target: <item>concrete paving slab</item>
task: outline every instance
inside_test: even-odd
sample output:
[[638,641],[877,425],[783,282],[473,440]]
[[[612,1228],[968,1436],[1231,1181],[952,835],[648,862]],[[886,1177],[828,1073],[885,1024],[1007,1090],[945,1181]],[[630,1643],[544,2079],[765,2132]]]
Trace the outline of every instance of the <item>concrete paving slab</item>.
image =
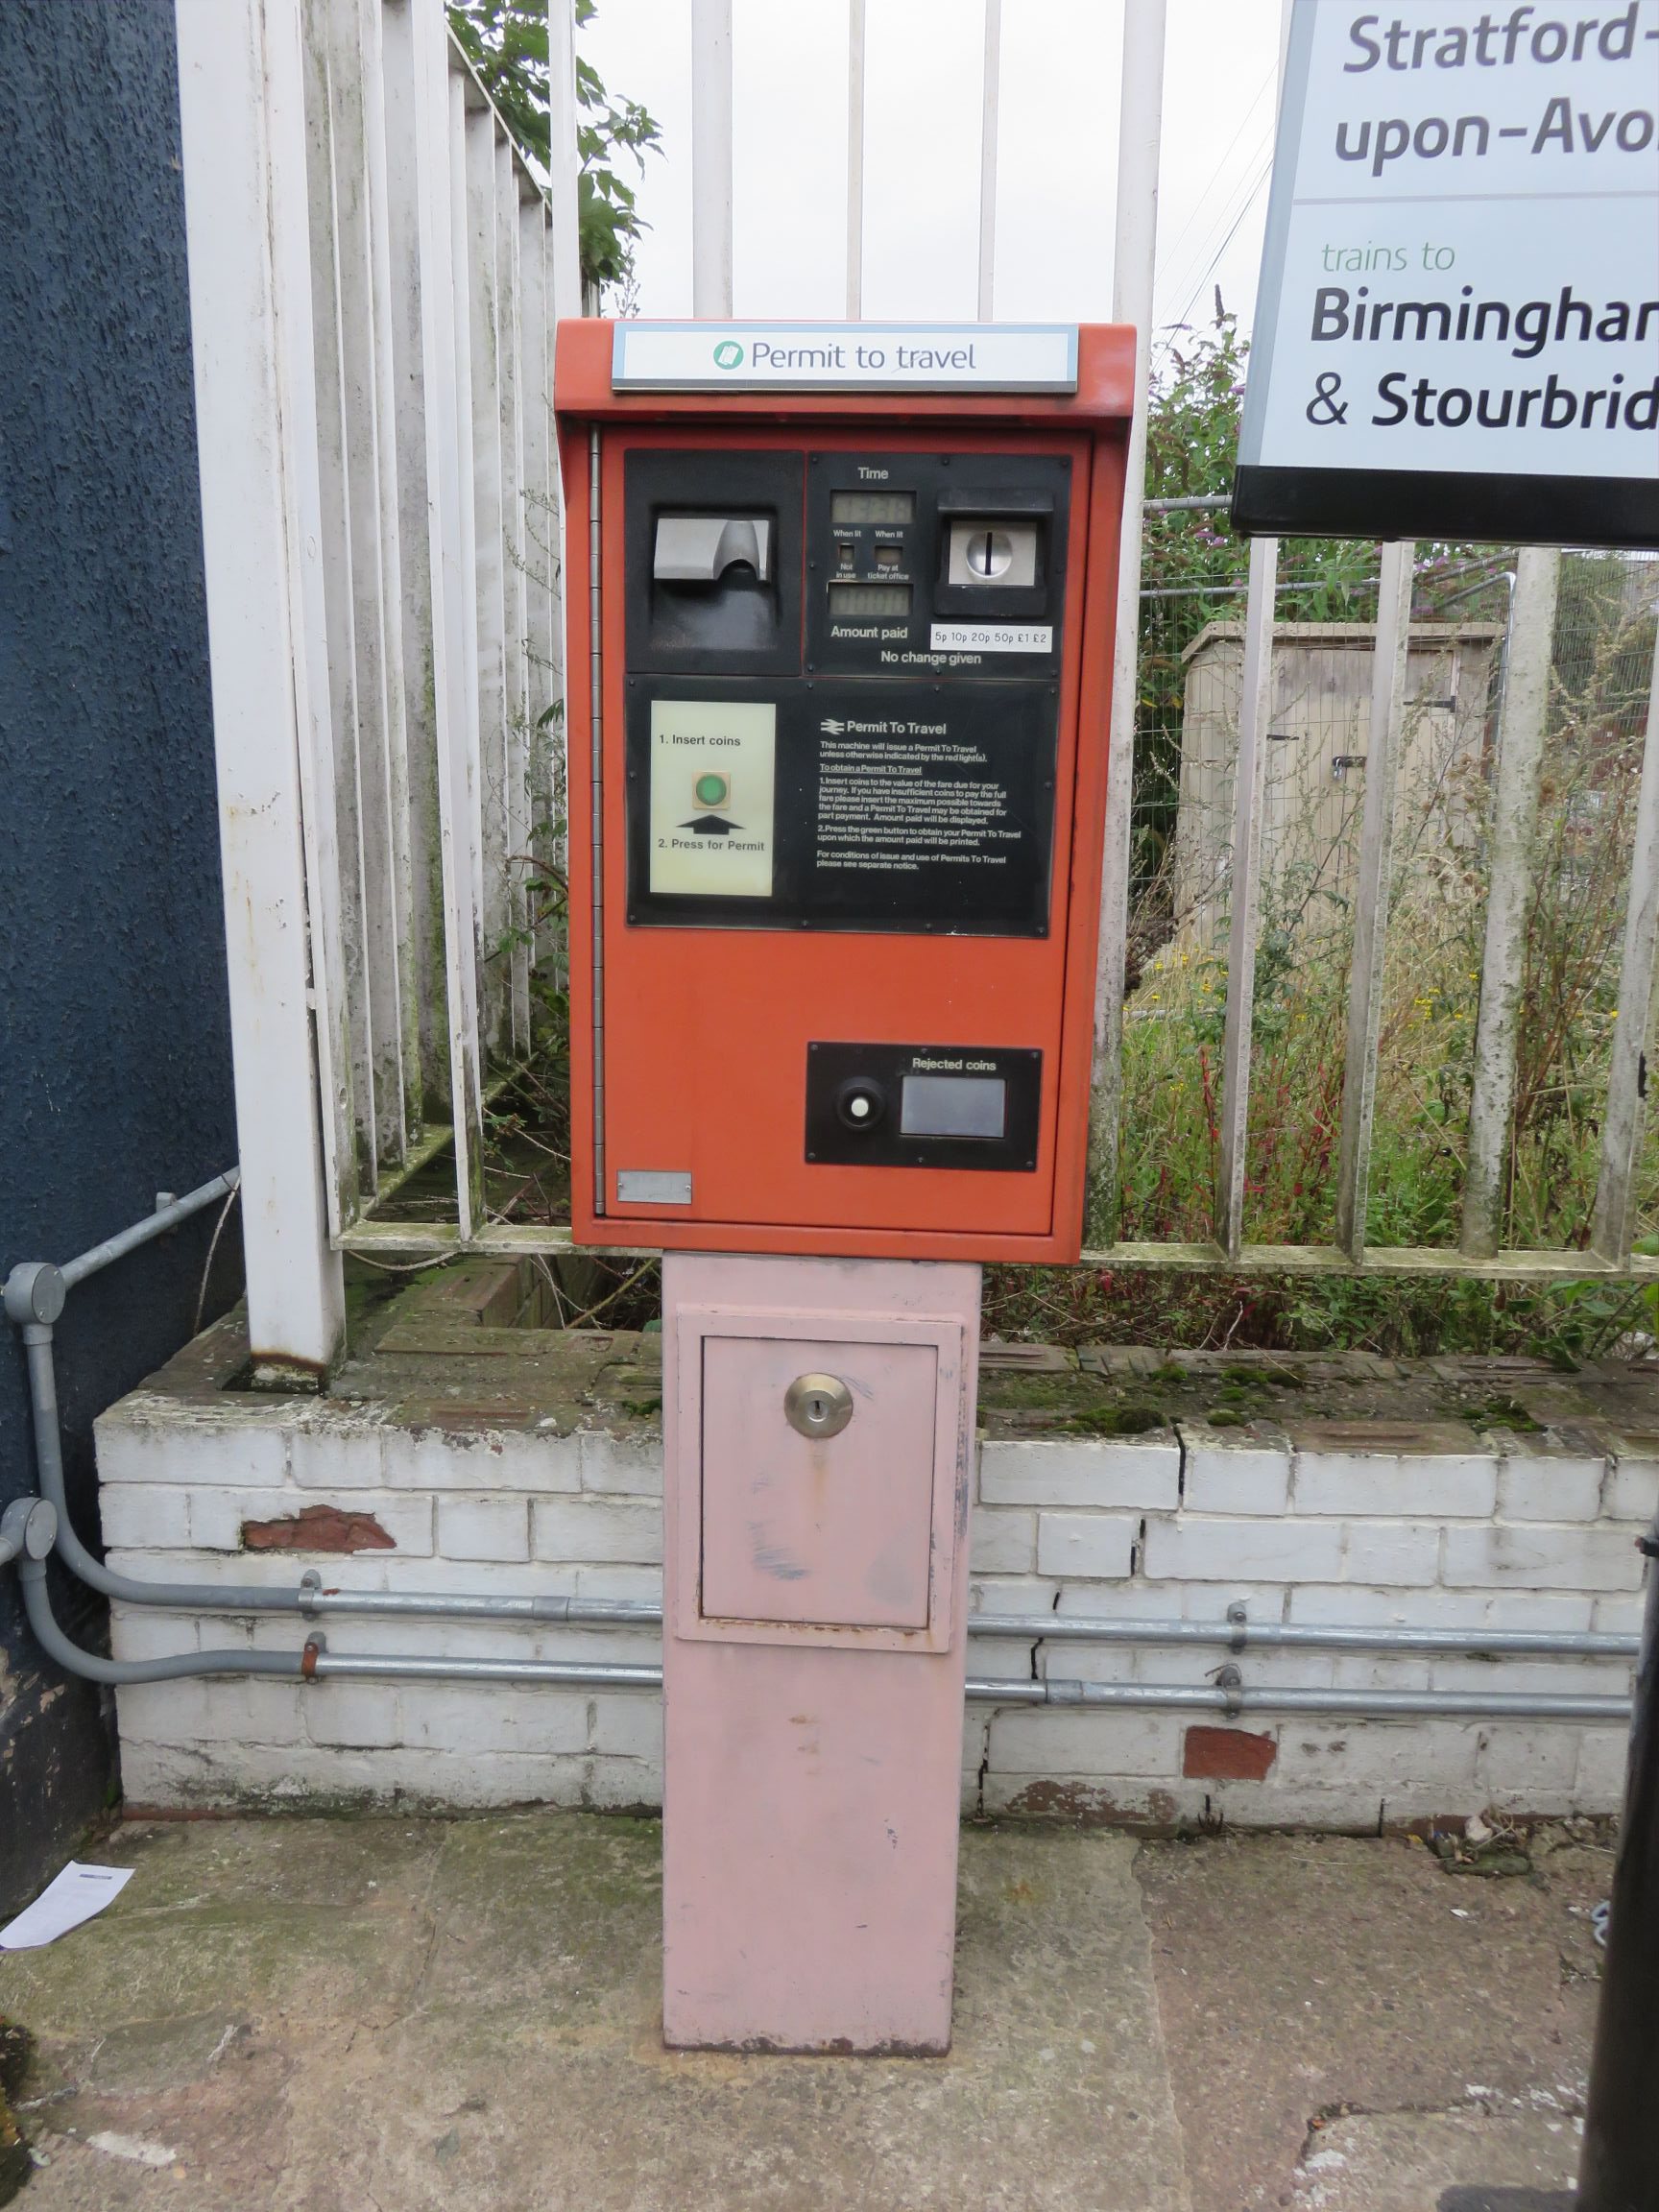
[[132,1866],[136,1876],[104,1913],[54,1946],[0,1957],[0,2010],[26,2023],[52,2045],[79,2047],[136,2023],[161,2025],[209,2013],[229,2021],[274,2008],[388,2021],[405,2009],[422,1961],[430,1925],[427,1898],[443,1839],[443,1823],[297,1820],[127,1825],[101,1851],[101,1863]]
[[36,2028],[44,2056],[23,2117],[47,2159],[28,2191],[33,2212],[118,2212],[163,2203],[180,2212],[417,2212],[468,2200],[506,2212],[820,2212],[825,2205],[883,2212],[1190,2212],[1130,1840],[1099,1833],[974,1830],[964,1836],[955,2048],[942,2060],[828,2060],[664,2053],[660,2040],[660,1839],[656,1824],[555,1814],[452,1822],[245,1822],[119,1832],[103,1856],[139,1870],[110,1912],[43,1952],[0,1959],[0,2006]]
[[[1471,2105],[1539,2117],[1528,2142],[1552,2144],[1565,2163],[1550,2178],[1573,2172],[1599,1970],[1587,1908],[1608,1890],[1612,1853],[1555,1829],[1533,1839],[1534,1875],[1487,1880],[1452,1877],[1417,1839],[1247,1835],[1145,1846],[1137,1867],[1147,1900],[1163,2022],[1194,2202],[1213,2212],[1301,2204],[1299,2176],[1358,2115],[1378,2124],[1353,2137],[1373,2195],[1353,2197],[1354,2207],[1393,2206],[1381,2178],[1397,2150],[1407,2171],[1433,2175],[1437,2135],[1429,2128],[1419,2142],[1381,2123],[1391,2115],[1469,2120]],[[1439,2171],[1433,2191],[1400,2200],[1431,2212],[1439,2190],[1463,2180],[1503,2179],[1461,2157]]]
[[1438,2114],[1397,2113],[1356,2116],[1334,2122],[1323,2133],[1292,2200],[1297,2212],[1563,2212],[1574,2200],[1568,2185],[1575,2176],[1578,2147],[1576,2129],[1560,2116],[1480,2110]]

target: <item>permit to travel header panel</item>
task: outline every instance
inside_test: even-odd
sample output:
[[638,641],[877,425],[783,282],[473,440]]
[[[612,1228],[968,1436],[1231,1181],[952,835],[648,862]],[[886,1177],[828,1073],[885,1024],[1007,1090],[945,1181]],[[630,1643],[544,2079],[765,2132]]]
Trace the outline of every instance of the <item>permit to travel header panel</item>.
[[1659,0],[1496,8],[1470,0],[1364,8],[1344,0],[1295,0],[1235,488],[1234,525],[1243,531],[1644,546],[1659,544]]

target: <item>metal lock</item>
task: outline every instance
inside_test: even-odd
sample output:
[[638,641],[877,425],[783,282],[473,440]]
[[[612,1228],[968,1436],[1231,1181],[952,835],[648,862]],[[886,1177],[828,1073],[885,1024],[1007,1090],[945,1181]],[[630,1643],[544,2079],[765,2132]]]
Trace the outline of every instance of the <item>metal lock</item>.
[[854,1400],[846,1382],[827,1373],[810,1372],[799,1376],[789,1384],[784,1397],[784,1412],[791,1427],[807,1438],[822,1439],[840,1434],[853,1417]]

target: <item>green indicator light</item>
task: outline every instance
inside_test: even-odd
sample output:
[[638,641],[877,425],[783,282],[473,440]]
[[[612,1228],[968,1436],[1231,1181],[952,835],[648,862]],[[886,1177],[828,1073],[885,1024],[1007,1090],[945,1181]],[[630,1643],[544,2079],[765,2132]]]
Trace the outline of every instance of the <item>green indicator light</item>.
[[724,804],[729,796],[729,781],[725,776],[714,774],[704,774],[697,778],[694,788],[695,798],[699,805],[712,806]]

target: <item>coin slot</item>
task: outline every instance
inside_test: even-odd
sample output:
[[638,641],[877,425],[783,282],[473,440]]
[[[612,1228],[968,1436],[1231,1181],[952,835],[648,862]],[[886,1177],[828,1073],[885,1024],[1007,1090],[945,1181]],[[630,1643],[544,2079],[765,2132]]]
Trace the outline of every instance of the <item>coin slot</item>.
[[977,589],[1016,589],[1032,588],[1038,581],[1039,523],[986,517],[950,520],[946,582]]

